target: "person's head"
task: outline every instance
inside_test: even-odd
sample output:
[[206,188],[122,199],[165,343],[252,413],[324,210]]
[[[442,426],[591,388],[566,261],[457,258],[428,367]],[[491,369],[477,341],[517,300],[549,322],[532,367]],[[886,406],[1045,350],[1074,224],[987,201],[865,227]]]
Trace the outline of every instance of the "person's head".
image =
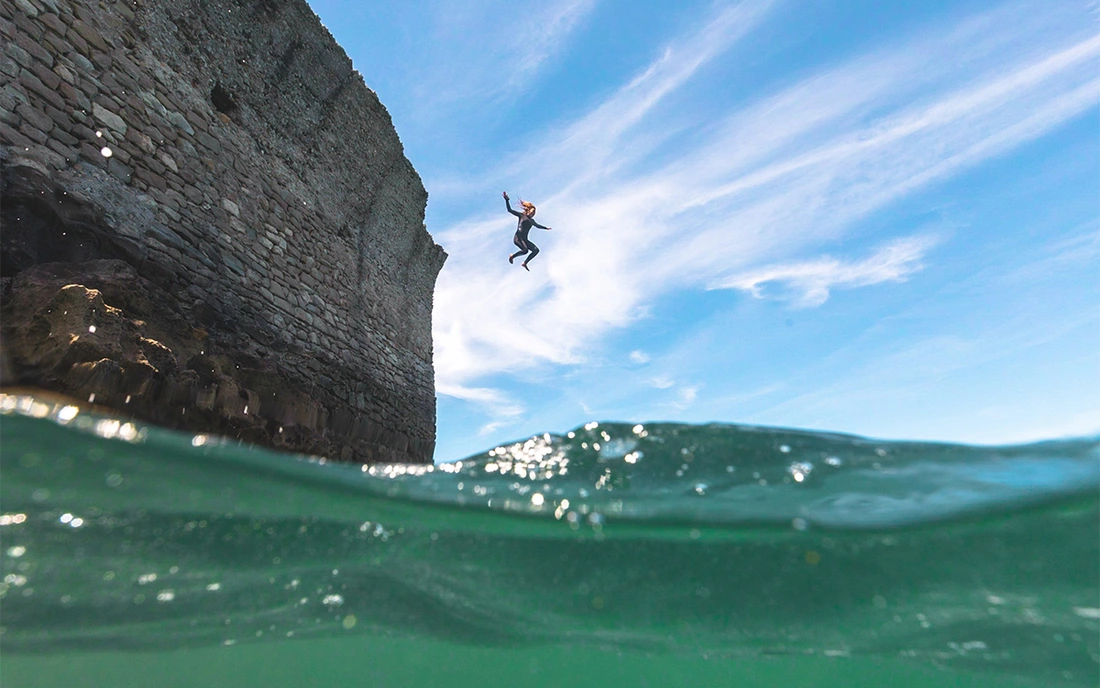
[[536,212],[536,206],[528,201],[521,200],[521,205],[523,208],[523,212],[529,217],[533,217]]

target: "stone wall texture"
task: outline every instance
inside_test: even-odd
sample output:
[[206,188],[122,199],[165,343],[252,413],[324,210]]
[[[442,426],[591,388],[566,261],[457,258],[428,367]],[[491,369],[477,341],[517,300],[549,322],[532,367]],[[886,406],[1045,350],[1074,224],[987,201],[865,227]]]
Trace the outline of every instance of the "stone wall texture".
[[388,113],[304,0],[0,0],[0,154],[3,164],[3,265],[5,382],[36,385],[86,397],[168,426],[216,432],[274,446],[352,461],[430,461],[435,444],[435,404],[431,331],[432,293],[445,255],[423,226],[427,192],[406,157]]

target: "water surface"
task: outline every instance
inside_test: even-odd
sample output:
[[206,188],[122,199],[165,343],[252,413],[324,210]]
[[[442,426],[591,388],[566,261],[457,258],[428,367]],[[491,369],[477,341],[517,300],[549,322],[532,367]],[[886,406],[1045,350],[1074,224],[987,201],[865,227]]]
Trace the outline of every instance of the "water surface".
[[885,442],[842,435],[728,425],[589,423],[563,435],[546,434],[438,467],[380,466],[368,469],[266,452],[223,439],[167,432],[46,398],[0,395],[1,675],[5,686],[80,686],[524,685],[755,686],[1095,686],[1100,668],[1100,443],[1094,438],[1005,447]]

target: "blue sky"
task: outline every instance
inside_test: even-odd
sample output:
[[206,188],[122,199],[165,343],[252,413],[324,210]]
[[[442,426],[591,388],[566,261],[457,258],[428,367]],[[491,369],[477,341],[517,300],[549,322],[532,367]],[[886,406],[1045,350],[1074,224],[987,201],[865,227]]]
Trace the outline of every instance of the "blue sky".
[[[388,109],[409,156],[428,188],[427,228],[449,254],[435,295],[434,334],[438,406],[437,461],[455,459],[531,434],[563,431],[589,420],[734,422],[850,432],[884,438],[1003,443],[1094,433],[1100,424],[1100,3],[1088,1],[882,3],[853,1],[672,2],[636,0],[451,1],[311,0],[312,6]],[[527,273],[506,261],[515,224],[503,207],[500,191],[538,204],[538,220],[553,231],[531,230],[542,251]]]

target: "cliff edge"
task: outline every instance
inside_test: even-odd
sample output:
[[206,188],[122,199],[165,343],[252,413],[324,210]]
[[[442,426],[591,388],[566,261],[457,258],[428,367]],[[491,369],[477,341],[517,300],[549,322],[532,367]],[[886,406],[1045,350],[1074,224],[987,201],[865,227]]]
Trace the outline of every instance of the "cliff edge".
[[407,158],[387,112],[304,0],[0,0],[0,288],[4,385],[35,385],[93,401],[155,423],[349,461],[431,462],[436,436],[431,330],[432,290],[446,256],[423,226],[427,192]]

